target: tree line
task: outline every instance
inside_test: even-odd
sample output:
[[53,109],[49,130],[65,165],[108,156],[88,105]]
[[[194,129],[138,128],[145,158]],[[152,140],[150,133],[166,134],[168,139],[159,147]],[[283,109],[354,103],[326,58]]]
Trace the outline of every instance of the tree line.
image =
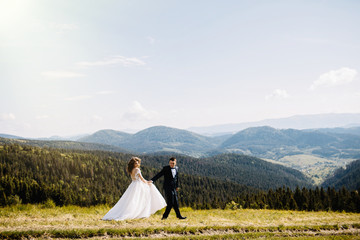
[[227,204],[227,208],[235,209],[240,208],[263,209],[290,210],[321,211],[337,211],[360,212],[360,196],[358,190],[350,191],[343,187],[337,191],[334,187],[329,187],[325,189],[317,187],[314,189],[303,188],[301,189],[298,187],[294,190],[284,187],[273,190],[271,188],[268,192],[262,191],[251,194],[243,194],[231,202]]
[[[88,206],[100,204],[107,204],[112,205],[117,202],[132,180],[126,171],[127,162],[131,158],[130,154],[96,151],[67,150],[21,146],[17,144],[5,145],[0,146],[0,205],[2,206],[19,203],[43,203],[49,200],[60,206],[72,204],[82,206]],[[181,183],[180,198],[182,206],[187,206],[195,208],[218,208],[223,207],[225,203],[236,197],[238,193],[253,192],[253,188],[227,181],[223,181],[200,176],[194,176],[186,174],[181,174]],[[141,166],[143,177],[149,179],[161,169]],[[162,191],[162,178],[156,184],[159,190]]]
[[[36,204],[51,201],[60,206],[65,205],[71,205],[88,206],[102,204],[114,205],[128,186],[131,180],[126,171],[126,165],[132,155],[125,153],[118,153],[103,151],[89,151],[56,149],[27,146],[21,146],[17,144],[2,144],[0,148],[0,205],[3,206],[20,203],[26,203]],[[306,210],[328,210],[360,212],[359,208],[360,204],[358,192],[354,191],[350,192],[344,188],[338,191],[332,188],[325,189],[297,188],[293,190],[284,187],[266,191],[239,184],[229,180],[208,177],[181,173],[180,205],[190,207],[196,209],[225,208],[260,208]],[[141,167],[143,176],[148,180],[160,170],[160,167],[145,166]],[[144,160],[156,159],[160,156],[141,156]],[[155,184],[162,192],[162,182],[160,181]],[[166,160],[158,164],[163,165],[167,164]]]

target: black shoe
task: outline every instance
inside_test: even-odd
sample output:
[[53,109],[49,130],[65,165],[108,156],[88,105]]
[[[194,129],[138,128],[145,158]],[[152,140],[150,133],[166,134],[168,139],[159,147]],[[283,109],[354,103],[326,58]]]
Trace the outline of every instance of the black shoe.
[[187,217],[180,216],[180,217],[177,218],[179,219],[186,219]]
[[162,217],[161,221],[162,220],[166,220],[168,218],[166,217]]

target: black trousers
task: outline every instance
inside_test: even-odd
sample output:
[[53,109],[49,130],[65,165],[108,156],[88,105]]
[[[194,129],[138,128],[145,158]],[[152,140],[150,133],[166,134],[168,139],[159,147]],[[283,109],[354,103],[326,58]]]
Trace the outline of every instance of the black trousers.
[[178,218],[182,216],[181,215],[179,210],[178,197],[177,192],[174,188],[173,190],[165,190],[166,200],[167,206],[165,211],[163,215],[163,218],[167,218],[172,208],[174,208],[175,213]]

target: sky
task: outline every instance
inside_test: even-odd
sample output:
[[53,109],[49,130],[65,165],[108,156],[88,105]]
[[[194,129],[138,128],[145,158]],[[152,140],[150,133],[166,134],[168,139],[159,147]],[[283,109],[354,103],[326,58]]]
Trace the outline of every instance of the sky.
[[0,0],[0,133],[29,137],[69,136],[95,132],[102,129],[110,129],[132,132],[159,125],[183,129],[191,127],[246,122],[308,114],[337,113],[360,113],[360,1],[354,0],[201,0],[128,0]]

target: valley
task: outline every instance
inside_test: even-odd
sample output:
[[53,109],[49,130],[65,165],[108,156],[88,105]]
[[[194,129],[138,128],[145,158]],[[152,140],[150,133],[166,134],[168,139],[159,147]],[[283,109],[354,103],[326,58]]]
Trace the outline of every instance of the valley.
[[343,167],[348,163],[360,158],[360,127],[309,129],[300,130],[292,129],[278,129],[266,126],[247,128],[236,133],[211,137],[185,130],[161,126],[156,126],[145,129],[134,134],[108,129],[99,131],[79,138],[75,141],[61,140],[47,140],[25,139],[18,136],[2,135],[7,138],[0,138],[0,142],[10,142],[41,147],[45,147],[69,149],[111,151],[138,155],[147,154],[165,153],[183,155],[193,158],[206,158],[222,154],[235,153],[260,158],[272,163],[278,164],[298,170],[311,179],[314,185],[319,185],[339,167]]
[[138,154],[148,154],[165,152],[178,154],[196,158],[209,157],[225,153],[234,153],[257,157],[275,163],[299,170],[312,179],[314,184],[317,185],[324,181],[336,168],[343,167],[350,162],[360,158],[360,127],[342,128],[307,129],[303,130],[287,129],[277,129],[265,126],[261,127],[253,127],[242,130],[237,133],[211,137],[198,134],[190,131],[162,126],[156,126],[131,134],[114,130],[102,130],[80,138],[75,141],[57,140],[30,140],[15,136],[4,135],[3,141],[8,141],[42,147],[44,146],[56,148],[111,151]]
[[[286,156],[276,161],[283,164],[286,166],[296,169],[300,171],[312,179],[315,185],[320,185],[330,174],[334,172],[337,168],[345,166],[347,162],[338,161],[319,157],[312,155],[301,154],[299,155],[294,155]],[[352,160],[347,160],[350,161]]]

